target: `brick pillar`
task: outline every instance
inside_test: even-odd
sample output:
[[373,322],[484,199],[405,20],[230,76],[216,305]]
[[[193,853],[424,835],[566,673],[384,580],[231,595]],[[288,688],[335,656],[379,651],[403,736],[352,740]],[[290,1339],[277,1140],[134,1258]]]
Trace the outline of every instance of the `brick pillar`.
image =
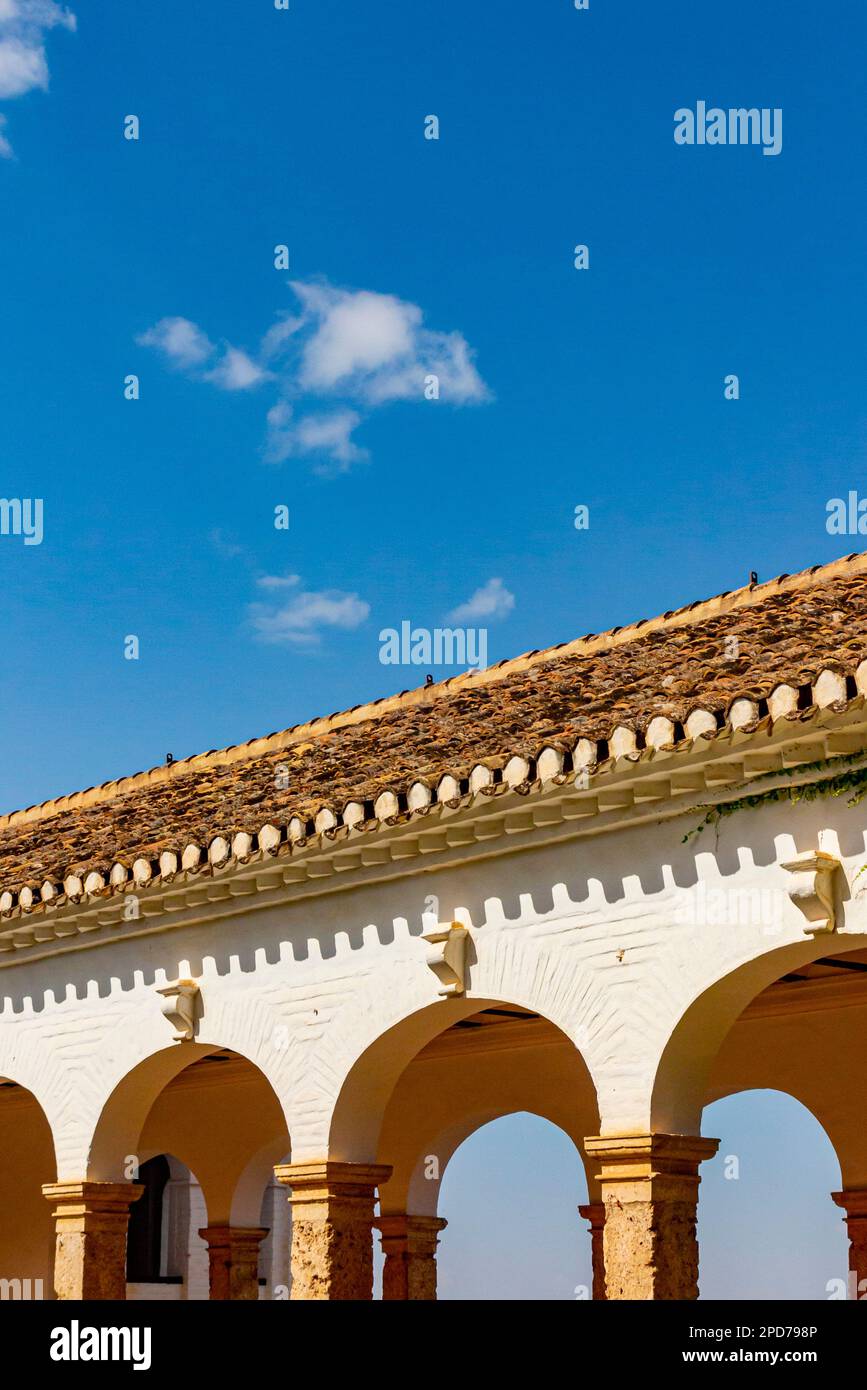
[[381,1244],[385,1256],[382,1297],[384,1301],[397,1300],[435,1301],[437,1296],[437,1277],[436,1254],[439,1234],[448,1224],[443,1218],[402,1214],[383,1215],[374,1223],[381,1233]]
[[579,1205],[579,1213],[589,1224],[591,1236],[592,1276],[592,1300],[602,1301],[606,1299],[604,1253],[603,1247],[605,1216],[605,1207],[602,1201]]
[[867,1299],[867,1189],[850,1189],[830,1194],[833,1201],[843,1209],[850,1243],[849,1254],[850,1288],[849,1297],[855,1299]]
[[43,1185],[42,1192],[54,1209],[56,1232],[56,1248],[54,1285],[57,1298],[63,1300],[126,1300],[126,1254],[127,1232],[130,1205],[145,1191],[142,1186],[121,1182],[66,1181]]
[[391,1174],[391,1168],[383,1165],[356,1164],[320,1160],[276,1166],[274,1175],[291,1189],[289,1199],[292,1211],[291,1300],[371,1300],[373,1284],[372,1227],[377,1186],[385,1182]]
[[258,1269],[260,1244],[268,1232],[267,1228],[245,1228],[223,1225],[199,1229],[199,1235],[207,1242],[209,1258],[209,1298],[213,1301],[254,1301],[259,1299]]
[[700,1162],[713,1156],[720,1141],[690,1135],[642,1134],[611,1137],[601,1136],[586,1139],[586,1153],[600,1163],[599,1177],[605,1210],[603,1243],[606,1290],[608,1300],[689,1300],[698,1298],[698,1248],[695,1231]]

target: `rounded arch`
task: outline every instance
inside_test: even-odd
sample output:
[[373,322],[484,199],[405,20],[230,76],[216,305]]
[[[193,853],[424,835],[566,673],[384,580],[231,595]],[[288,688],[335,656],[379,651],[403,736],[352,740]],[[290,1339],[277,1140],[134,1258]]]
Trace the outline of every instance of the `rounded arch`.
[[[234,1213],[253,1211],[256,1218],[235,1224],[256,1225],[263,1192],[269,1177],[265,1155],[274,1151],[278,1159],[291,1147],[283,1107],[268,1078],[248,1057],[212,1046],[188,1044],[146,1058],[116,1087],[102,1111],[93,1138],[90,1176],[129,1180],[145,1154],[173,1153],[196,1176],[205,1200],[209,1225],[231,1223]],[[259,1182],[258,1197],[252,1189]]]
[[274,1166],[291,1162],[291,1153],[285,1137],[279,1135],[264,1145],[255,1153],[239,1176],[232,1197],[230,1213],[231,1226],[252,1227],[259,1225],[263,1194],[274,1176]]
[[146,1056],[123,1075],[110,1092],[99,1113],[90,1140],[86,1177],[90,1180],[120,1181],[129,1179],[129,1159],[138,1157],[141,1134],[148,1115],[160,1094],[173,1079],[197,1061],[217,1051],[217,1046],[189,1042],[165,1047]]
[[612,1000],[603,990],[598,975],[572,953],[553,951],[535,939],[512,932],[496,932],[488,936],[474,933],[468,948],[468,983],[464,994],[441,998],[436,978],[415,960],[395,959],[353,993],[351,1001],[336,1012],[316,1051],[316,1106],[296,1107],[289,1117],[298,1160],[327,1153],[335,1160],[373,1162],[381,1119],[397,1078],[416,1054],[445,1028],[488,1006],[509,1005],[540,1015],[561,1031],[580,1052],[591,1075],[596,1075],[595,1047],[607,1047],[605,1033],[612,1020]]
[[[392,1167],[392,1177],[380,1190],[383,1212],[411,1211],[434,1214],[436,1189],[452,1153],[475,1129],[506,1114],[524,1111],[537,1114],[565,1130],[580,1151],[584,1136],[598,1131],[598,1108],[595,1086],[584,1058],[571,1039],[545,1016],[517,1007],[511,999],[464,998],[422,1008],[392,1027],[364,1052],[349,1073],[334,1110],[330,1154],[351,1161],[372,1160]],[[423,1205],[414,1209],[409,1193],[416,1188],[431,1156],[440,1177],[425,1180]]]
[[9,1280],[13,1289],[29,1280],[29,1292],[13,1292],[11,1297],[50,1298],[53,1285],[55,1233],[51,1210],[42,1193],[42,1185],[55,1181],[57,1167],[54,1136],[49,1118],[36,1094],[7,1074],[0,1077],[0,1207],[3,1217],[0,1227],[0,1276]]
[[857,937],[821,936],[776,948],[751,957],[710,982],[682,1013],[669,1036],[656,1069],[650,1100],[650,1128],[654,1131],[673,1133],[699,1133],[714,1064],[725,1040],[747,1007],[771,984],[823,957],[843,954],[858,947]]

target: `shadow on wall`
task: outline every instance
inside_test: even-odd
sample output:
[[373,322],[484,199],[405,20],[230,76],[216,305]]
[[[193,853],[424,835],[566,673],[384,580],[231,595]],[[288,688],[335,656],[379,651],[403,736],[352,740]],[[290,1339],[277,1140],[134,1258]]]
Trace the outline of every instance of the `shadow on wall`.
[[[822,801],[788,807],[781,823],[778,807],[744,811],[685,844],[682,839],[697,817],[682,817],[654,826],[617,831],[606,837],[573,841],[508,857],[506,875],[500,857],[463,864],[451,858],[441,878],[436,872],[438,854],[425,859],[425,873],[327,896],[303,896],[288,906],[246,914],[240,936],[237,916],[185,928],[182,913],[174,920],[183,932],[183,953],[189,975],[200,979],[207,967],[221,976],[252,972],[285,959],[296,963],[360,950],[373,935],[385,947],[404,935],[417,938],[430,927],[431,911],[448,921],[459,904],[469,926],[516,925],[524,920],[544,917],[549,928],[562,917],[565,931],[571,914],[582,913],[582,926],[592,925],[597,905],[600,913],[619,903],[632,912],[640,894],[648,896],[694,887],[700,878],[724,880],[741,872],[743,848],[757,867],[772,865],[780,858],[774,837],[784,833],[794,841],[794,853],[815,848],[820,829],[838,826],[843,857],[866,854],[867,833],[848,817],[832,814],[834,802]],[[109,996],[178,976],[178,948],[174,932],[138,936],[117,930],[109,939],[113,948],[103,963],[101,951],[85,949],[45,962],[48,986],[42,996],[37,985],[39,962],[27,969],[28,955],[21,956],[22,972],[14,968],[0,972],[0,996],[5,1010],[42,1012],[47,1001]],[[712,856],[714,868],[699,875],[697,857]],[[504,877],[519,882],[520,888],[504,893]],[[367,915],[375,898],[376,920]]]

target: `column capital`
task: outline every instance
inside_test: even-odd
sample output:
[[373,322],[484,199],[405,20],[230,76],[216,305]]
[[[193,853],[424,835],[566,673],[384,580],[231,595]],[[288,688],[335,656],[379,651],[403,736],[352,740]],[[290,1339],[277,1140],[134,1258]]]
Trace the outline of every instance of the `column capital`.
[[833,1201],[846,1212],[848,1219],[867,1219],[867,1188],[853,1188],[830,1193]]
[[53,1207],[56,1227],[55,1290],[60,1300],[123,1300],[126,1296],[126,1240],[130,1205],[142,1195],[144,1187],[132,1183],[67,1180],[43,1185],[43,1194]]
[[581,1204],[577,1208],[580,1216],[588,1221],[591,1231],[601,1230],[604,1226],[605,1216],[605,1203],[600,1200],[593,1203]]
[[406,1241],[414,1238],[431,1239],[436,1243],[439,1233],[446,1228],[448,1223],[445,1218],[430,1216],[421,1216],[402,1213],[395,1213],[380,1216],[374,1220],[373,1225],[380,1232],[384,1249],[386,1240],[399,1240]]
[[719,1147],[720,1140],[696,1135],[657,1133],[639,1133],[635,1134],[585,1137],[584,1143],[587,1154],[597,1159],[604,1165],[618,1166],[633,1164],[648,1166],[662,1171],[695,1165],[714,1155]]
[[436,1299],[436,1252],[439,1234],[447,1225],[447,1221],[440,1217],[402,1213],[391,1213],[376,1218],[372,1225],[381,1232],[381,1245],[386,1258],[383,1270],[383,1300],[395,1300],[432,1301]]
[[226,1225],[216,1225],[199,1229],[198,1233],[211,1247],[222,1246],[236,1248],[256,1248],[268,1233],[268,1228],[245,1228]]
[[713,1157],[719,1146],[719,1140],[695,1135],[640,1133],[642,1134],[586,1137],[584,1143],[587,1156],[599,1162],[598,1178],[606,1187],[606,1199],[610,1197],[612,1184],[627,1191],[630,1184],[651,1185],[655,1198],[693,1195],[698,1183],[698,1167],[701,1162]]
[[592,1296],[595,1301],[604,1301],[606,1297],[604,1258],[604,1249],[605,1205],[602,1199],[577,1206],[579,1213],[589,1224],[591,1240],[592,1278]]
[[348,1163],[328,1160],[316,1160],[276,1165],[274,1171],[277,1180],[291,1188],[289,1203],[321,1200],[329,1196],[368,1198],[374,1189],[388,1180],[392,1172],[391,1166],[385,1165]]
[[200,1229],[198,1234],[209,1246],[210,1300],[257,1300],[259,1295],[258,1274],[259,1246],[268,1233],[268,1228],[248,1228],[225,1225],[215,1225]]
[[89,1215],[119,1216],[123,1220],[127,1219],[130,1205],[142,1195],[144,1187],[130,1182],[76,1181],[67,1180],[42,1185],[43,1196],[55,1207],[55,1213],[58,1217],[73,1218]]

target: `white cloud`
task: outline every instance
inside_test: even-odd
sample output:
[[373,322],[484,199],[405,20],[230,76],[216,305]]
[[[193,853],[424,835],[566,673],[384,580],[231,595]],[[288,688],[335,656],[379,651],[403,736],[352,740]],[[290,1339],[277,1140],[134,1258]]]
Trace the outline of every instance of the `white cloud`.
[[476,590],[468,600],[450,612],[447,620],[456,623],[467,623],[480,619],[498,619],[506,617],[513,609],[515,604],[514,595],[504,587],[501,578],[492,578],[484,585]]
[[[223,345],[221,356],[216,360],[218,349],[203,330],[192,321],[179,315],[162,319],[135,339],[140,345],[150,347],[160,352],[172,367],[196,374],[200,371],[201,378],[226,391],[248,390],[267,379],[271,374],[243,351],[228,344]],[[210,362],[215,364],[207,371],[201,370]]]
[[227,344],[222,358],[212,370],[205,374],[205,379],[225,390],[229,391],[250,389],[268,378],[270,374],[241,350]]
[[291,574],[283,576],[263,576],[256,581],[259,587],[270,590],[297,586],[301,582],[300,576]]
[[[319,456],[343,471],[369,455],[352,437],[362,418],[358,405],[372,409],[397,400],[425,402],[426,378],[436,375],[439,386],[437,399],[459,405],[488,400],[489,392],[474,366],[472,350],[461,333],[425,329],[420,307],[391,295],[366,290],[347,291],[319,281],[291,283],[301,307],[300,314],[282,313],[264,336],[254,356],[225,343],[220,351],[198,325],[182,317],[163,318],[136,341],[157,349],[174,366],[227,391],[248,390],[270,380],[278,382],[279,396],[268,411],[264,453],[269,462],[281,462],[290,457]],[[297,413],[294,402],[328,400],[328,408]]]
[[142,345],[152,347],[161,352],[173,366],[184,369],[201,366],[212,357],[216,350],[206,334],[193,322],[183,317],[165,317],[135,340]]
[[8,139],[3,132],[7,122],[7,118],[0,113],[0,158],[11,158],[13,154],[12,147]]
[[35,88],[48,88],[48,70],[45,51],[41,45],[34,46],[18,38],[0,38],[0,99],[8,99],[20,96]]
[[303,306],[301,325],[310,329],[302,349],[298,377],[300,389],[318,393],[338,392],[376,406],[397,399],[424,399],[425,376],[438,375],[441,398],[460,404],[487,399],[488,391],[473,365],[471,349],[461,333],[432,331],[423,327],[421,308],[391,295],[367,291],[345,291],[326,284],[295,282],[291,286]]
[[[36,89],[48,89],[49,73],[43,39],[45,32],[58,26],[74,32],[76,25],[76,16],[51,0],[0,0],[0,100],[14,99]],[[8,139],[3,135],[0,139],[0,155],[10,158],[12,151]]]
[[224,534],[221,528],[213,528],[209,534],[209,539],[215,550],[224,558],[232,559],[244,554],[244,547],[232,540]]
[[254,603],[249,606],[249,617],[258,638],[265,643],[304,646],[319,645],[322,628],[353,630],[367,620],[370,610],[369,604],[354,593],[346,593],[339,590],[308,591],[298,587],[301,582],[299,576],[284,576],[265,576],[258,581],[260,587],[271,592],[285,587],[298,591],[285,601],[278,603]]
[[291,456],[321,454],[338,464],[343,472],[354,463],[367,457],[367,451],[355,444],[351,437],[354,430],[361,422],[360,414],[350,409],[339,409],[330,413],[309,415],[295,420],[291,405],[283,399],[269,410],[267,418],[268,428],[265,455],[268,462],[281,462]]

